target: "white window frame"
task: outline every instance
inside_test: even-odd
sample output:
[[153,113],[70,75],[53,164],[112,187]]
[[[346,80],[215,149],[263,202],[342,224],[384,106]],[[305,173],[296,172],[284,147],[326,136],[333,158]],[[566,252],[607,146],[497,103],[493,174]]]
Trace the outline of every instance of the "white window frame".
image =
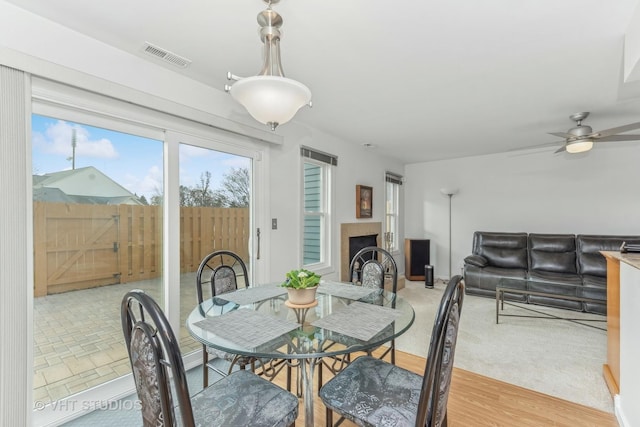
[[[334,188],[332,165],[337,165],[337,157],[332,155],[325,155],[330,157],[330,162],[322,160],[318,160],[311,155],[307,155],[309,151],[315,153],[326,154],[302,147],[301,152],[302,153],[300,165],[301,181],[301,209],[302,213],[301,230],[301,251],[300,255],[302,261],[303,267],[321,274],[325,274],[332,271],[331,255],[332,241],[332,223]],[[320,261],[312,264],[304,264],[304,235],[305,217],[318,217],[321,219],[320,246]],[[321,188],[320,207],[319,211],[305,211],[305,205],[304,184],[305,162],[321,168]]]
[[399,240],[400,234],[400,197],[402,176],[388,172],[385,172],[385,231],[383,237],[383,244],[385,249],[392,253],[399,253],[401,248]]

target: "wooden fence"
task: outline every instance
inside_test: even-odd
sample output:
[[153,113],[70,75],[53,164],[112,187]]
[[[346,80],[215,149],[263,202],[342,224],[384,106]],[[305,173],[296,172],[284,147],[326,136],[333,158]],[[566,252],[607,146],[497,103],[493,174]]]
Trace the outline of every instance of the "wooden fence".
[[[155,278],[162,276],[162,208],[158,206],[110,205],[92,205],[34,202],[34,295],[39,296],[79,289]],[[250,219],[248,208],[182,207],[180,218],[180,268],[182,273],[196,271],[201,260],[213,250],[226,249],[238,253],[243,260],[248,261],[248,252]]]

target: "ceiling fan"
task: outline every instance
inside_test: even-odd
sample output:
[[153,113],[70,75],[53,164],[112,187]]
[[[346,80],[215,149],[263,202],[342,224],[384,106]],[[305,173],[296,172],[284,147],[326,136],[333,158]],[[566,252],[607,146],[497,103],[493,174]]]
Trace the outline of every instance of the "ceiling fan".
[[565,145],[554,152],[557,153],[565,151],[572,154],[589,151],[593,146],[593,142],[624,141],[629,141],[640,140],[640,135],[620,135],[621,133],[640,128],[640,122],[633,123],[626,125],[608,129],[597,132],[593,132],[591,126],[581,124],[589,115],[589,112],[581,112],[570,115],[570,119],[576,122],[577,125],[566,132],[552,132],[548,134],[564,138],[564,141],[559,141]]

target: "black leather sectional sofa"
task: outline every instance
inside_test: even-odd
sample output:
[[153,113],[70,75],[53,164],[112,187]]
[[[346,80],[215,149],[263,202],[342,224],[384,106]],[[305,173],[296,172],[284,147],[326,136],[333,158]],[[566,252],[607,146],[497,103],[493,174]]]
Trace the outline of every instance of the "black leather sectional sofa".
[[[473,237],[472,254],[464,259],[464,277],[466,293],[495,298],[495,290],[502,279],[514,278],[523,279],[535,279],[530,281],[512,281],[510,286],[521,286],[528,290],[552,294],[552,297],[515,294],[507,294],[506,298],[525,302],[606,315],[606,261],[599,251],[619,250],[623,242],[640,243],[640,236],[549,234],[490,232],[476,231]],[[563,295],[587,298],[597,300],[596,302],[575,301],[562,299]]]

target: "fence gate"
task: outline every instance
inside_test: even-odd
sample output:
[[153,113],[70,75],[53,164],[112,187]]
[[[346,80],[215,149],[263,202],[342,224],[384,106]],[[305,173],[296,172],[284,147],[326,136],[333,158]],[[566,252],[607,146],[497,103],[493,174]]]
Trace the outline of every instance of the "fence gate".
[[105,285],[120,283],[118,240],[119,221],[118,206],[100,205],[97,210],[95,205],[67,204],[34,202],[34,256],[35,284],[34,295],[38,296]]
[[[162,206],[68,204],[44,202],[34,202],[34,256],[35,284],[34,295],[37,296],[114,284],[125,283],[158,278],[162,273]],[[248,260],[249,224],[249,208],[218,208],[206,207],[190,208],[182,207],[181,212],[180,243],[181,249],[181,269],[183,273],[196,271],[202,258],[214,250],[225,249],[238,253],[243,259]]]

